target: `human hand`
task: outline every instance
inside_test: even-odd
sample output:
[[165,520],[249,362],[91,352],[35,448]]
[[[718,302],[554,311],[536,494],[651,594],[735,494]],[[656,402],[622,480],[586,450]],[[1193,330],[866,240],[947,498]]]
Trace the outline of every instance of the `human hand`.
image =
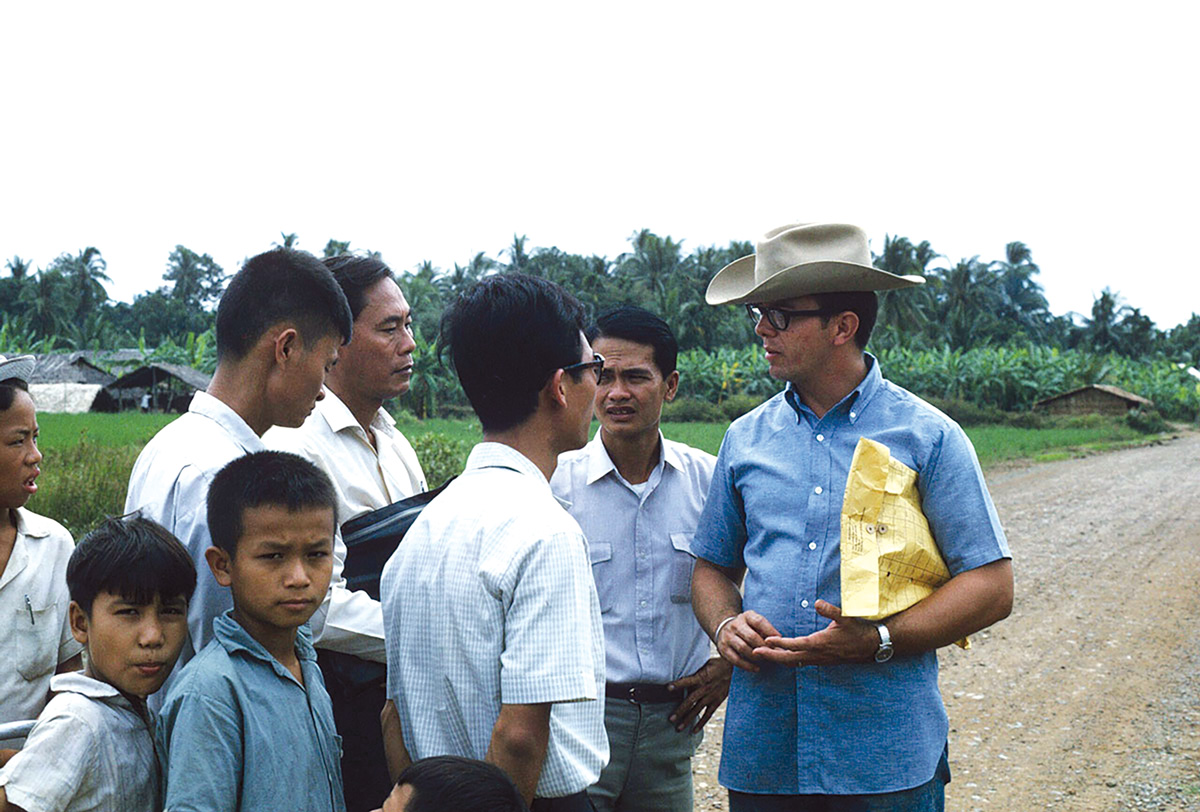
[[688,725],[700,715],[691,730],[693,734],[700,731],[728,695],[732,673],[732,665],[720,657],[714,657],[707,662],[694,674],[674,681],[668,688],[673,689],[686,689],[690,691],[686,697],[672,712],[668,720],[676,725],[677,731],[683,732]]
[[4,748],[0,748],[0,767],[3,767],[12,757],[16,755],[19,751],[15,749]]
[[763,661],[792,666],[829,665],[871,661],[879,645],[879,634],[873,623],[855,618],[843,617],[840,608],[823,600],[818,600],[815,605],[817,613],[831,620],[830,625],[819,631],[803,637],[785,638],[778,635],[768,636],[762,645],[753,650],[754,657]]
[[754,611],[744,611],[723,626],[715,642],[718,652],[722,657],[733,665],[755,673],[759,670],[757,650],[765,646],[767,637],[778,637],[780,633],[766,618]]

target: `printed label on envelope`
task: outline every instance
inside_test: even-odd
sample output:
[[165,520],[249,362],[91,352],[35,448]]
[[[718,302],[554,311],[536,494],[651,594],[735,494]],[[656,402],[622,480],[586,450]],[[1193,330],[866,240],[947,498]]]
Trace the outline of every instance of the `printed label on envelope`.
[[[917,473],[891,457],[888,446],[860,437],[851,465],[846,486],[841,521],[841,567],[842,611],[845,615],[873,620],[883,619],[911,607],[950,579],[950,574],[931,534],[928,522],[920,507],[920,497],[916,487]],[[957,642],[963,649],[970,646],[966,638]]]

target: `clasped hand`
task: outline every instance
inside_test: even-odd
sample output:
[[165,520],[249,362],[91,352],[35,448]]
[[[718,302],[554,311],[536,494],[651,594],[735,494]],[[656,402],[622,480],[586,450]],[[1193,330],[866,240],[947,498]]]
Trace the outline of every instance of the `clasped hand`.
[[814,606],[818,614],[832,621],[827,627],[809,635],[791,638],[783,637],[770,621],[757,612],[747,610],[725,625],[717,642],[718,652],[733,665],[755,673],[763,662],[790,666],[829,665],[871,661],[879,645],[878,632],[873,624],[857,618],[843,617],[840,608],[823,600],[818,600]]

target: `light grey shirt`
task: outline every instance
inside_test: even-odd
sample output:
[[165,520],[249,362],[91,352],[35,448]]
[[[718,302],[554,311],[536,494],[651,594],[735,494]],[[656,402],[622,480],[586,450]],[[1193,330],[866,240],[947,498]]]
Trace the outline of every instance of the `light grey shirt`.
[[550,483],[556,496],[569,503],[568,509],[587,536],[592,571],[600,602],[606,647],[606,671],[608,682],[665,684],[695,672],[708,660],[711,644],[691,609],[690,586],[694,560],[689,548],[711,481],[715,457],[703,451],[661,437],[662,449],[657,466],[643,485],[633,486],[623,479],[608,455],[599,432],[583,449],[562,454]]
[[55,695],[40,716],[23,749],[0,770],[0,784],[5,790],[8,802],[30,812],[154,812],[163,808],[161,794],[161,757],[156,752],[153,714],[147,708],[137,709],[112,686],[79,673],[56,675],[50,683]]
[[590,574],[585,540],[579,526],[556,501],[543,474],[527,457],[503,443],[480,443],[471,451],[465,471],[425,508],[383,570],[381,589],[388,662],[388,695],[397,706],[406,747],[413,759],[446,754],[484,759],[502,704],[551,704],[549,742],[535,796],[553,798],[573,794],[593,784],[609,758],[604,723],[604,647],[595,587]]
[[188,607],[189,640],[185,643],[176,666],[162,689],[151,698],[151,705],[157,709],[184,665],[212,639],[211,620],[233,607],[230,591],[218,585],[205,560],[204,552],[212,544],[207,521],[207,492],[214,475],[232,460],[265,448],[261,440],[239,415],[223,402],[204,392],[197,392],[187,412],[160,430],[141,452],[132,470],[125,506],[126,513],[140,509],[145,517],[157,521],[176,536],[188,550],[197,568],[197,586]]

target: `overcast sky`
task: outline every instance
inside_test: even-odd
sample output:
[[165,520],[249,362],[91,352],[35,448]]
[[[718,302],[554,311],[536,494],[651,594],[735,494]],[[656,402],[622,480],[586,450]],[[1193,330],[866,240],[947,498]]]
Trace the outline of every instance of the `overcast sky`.
[[11,3],[1,6],[0,259],[18,254],[42,268],[60,253],[95,245],[108,261],[112,296],[126,300],[158,284],[175,244],[211,254],[229,271],[290,231],[316,253],[332,237],[378,251],[399,272],[427,258],[445,269],[481,250],[495,256],[520,233],[530,244],[615,258],[643,226],[683,241],[685,249],[748,238],[787,222],[846,221],[866,227],[878,252],[887,233],[928,240],[948,258],[1000,259],[1009,240],[1030,245],[1053,312],[1089,312],[1094,296],[1107,286],[1166,328],[1200,310],[1200,262],[1195,247],[1200,211],[1197,7],[1180,3],[641,3],[600,3]]

